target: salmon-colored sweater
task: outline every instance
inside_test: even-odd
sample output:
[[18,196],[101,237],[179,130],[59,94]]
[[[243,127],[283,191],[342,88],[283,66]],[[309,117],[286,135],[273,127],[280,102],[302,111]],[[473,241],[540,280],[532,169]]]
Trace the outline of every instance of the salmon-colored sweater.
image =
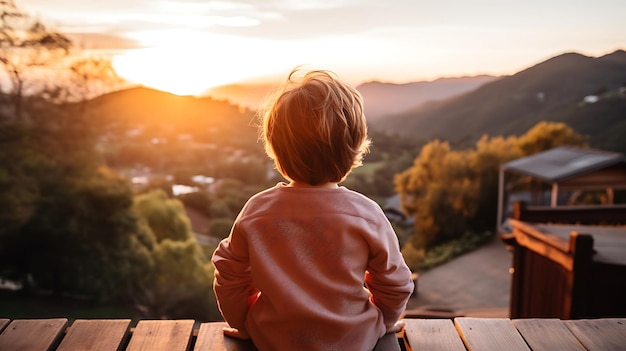
[[214,287],[221,312],[229,325],[249,334],[257,348],[262,351],[301,350],[372,350],[380,337],[398,320],[414,287],[410,272],[400,253],[397,237],[380,207],[367,197],[343,187],[333,188],[297,188],[280,183],[274,187],[257,194],[248,201],[237,218],[229,237],[223,240],[214,253],[212,260],[216,269]]

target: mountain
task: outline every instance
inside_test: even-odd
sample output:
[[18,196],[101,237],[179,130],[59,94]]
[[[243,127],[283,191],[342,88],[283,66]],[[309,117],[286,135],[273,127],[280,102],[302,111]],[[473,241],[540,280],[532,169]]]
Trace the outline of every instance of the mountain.
[[168,123],[200,118],[206,118],[215,119],[219,116],[226,118],[241,114],[241,107],[232,103],[208,97],[199,98],[191,96],[180,96],[144,87],[134,87],[106,94],[89,101],[89,107],[94,110],[120,120],[148,123],[164,122]]
[[93,123],[101,126],[103,130],[124,133],[134,129],[141,132],[145,137],[173,139],[184,133],[193,136],[194,140],[201,141],[219,142],[228,145],[239,144],[243,141],[255,143],[257,130],[253,122],[254,112],[226,101],[215,100],[209,97],[199,98],[191,96],[181,96],[143,87],[137,87],[117,91],[103,95],[89,101],[87,107],[91,114]]
[[[443,100],[475,89],[484,84],[498,79],[498,77],[484,75],[480,76],[453,78],[442,78],[432,81],[421,81],[402,84],[386,83],[374,81],[361,84],[355,87],[363,95],[365,106],[365,114],[369,120],[375,120],[386,115],[403,112],[421,105],[429,101]],[[258,108],[264,101],[281,83],[258,83],[230,84],[209,89],[204,95],[212,98],[229,101],[254,110]]]
[[253,110],[256,110],[263,102],[267,97],[280,83],[242,83],[240,84],[232,84],[215,87],[208,90],[202,95],[205,96],[221,100],[226,100]]
[[418,109],[391,115],[372,121],[371,128],[426,140],[437,138],[450,141],[455,146],[470,146],[484,134],[495,136],[521,135],[541,120],[564,122],[577,132],[589,136],[591,146],[619,151],[626,151],[626,95],[626,51],[618,50],[610,54],[599,57],[590,57],[575,53],[568,53],[557,56],[510,76],[487,83],[470,92],[442,101],[425,105]]
[[365,111],[368,121],[375,121],[387,115],[405,112],[419,107],[425,103],[435,101],[448,99],[454,96],[471,91],[486,83],[494,81],[500,78],[495,76],[481,75],[483,76],[452,78],[442,78],[432,81],[424,81],[401,84],[374,82],[368,82],[357,86],[357,90],[361,93],[364,99]]

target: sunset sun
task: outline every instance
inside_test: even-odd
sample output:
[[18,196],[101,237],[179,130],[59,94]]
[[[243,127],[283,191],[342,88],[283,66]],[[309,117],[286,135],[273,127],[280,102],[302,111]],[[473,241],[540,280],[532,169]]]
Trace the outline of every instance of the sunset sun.
[[235,82],[245,78],[250,75],[249,67],[242,62],[241,57],[246,57],[245,53],[240,53],[232,47],[233,43],[219,37],[210,37],[189,31],[165,31],[161,32],[144,32],[135,34],[137,40],[144,44],[144,48],[129,50],[113,58],[113,65],[120,76],[134,83],[179,95],[199,95],[213,87]]
[[202,62],[198,57],[191,54],[180,52],[173,52],[167,49],[155,48],[148,49],[138,49],[124,55],[115,57],[113,61],[114,67],[120,76],[134,83],[179,95],[197,95],[202,93],[208,88],[229,82],[229,77],[220,74],[218,70],[211,69],[206,62]]

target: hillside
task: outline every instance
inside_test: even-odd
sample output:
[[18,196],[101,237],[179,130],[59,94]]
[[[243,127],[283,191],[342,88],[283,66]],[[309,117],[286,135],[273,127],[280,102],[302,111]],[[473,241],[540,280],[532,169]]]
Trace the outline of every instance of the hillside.
[[256,110],[264,101],[267,97],[281,82],[273,83],[251,83],[231,84],[215,87],[208,90],[202,95],[221,100],[226,100],[253,110]]
[[[426,102],[444,100],[463,93],[469,92],[486,83],[497,80],[499,77],[483,75],[484,76],[449,78],[442,78],[432,81],[423,81],[400,84],[373,81],[361,84],[355,87],[363,96],[365,103],[365,112],[368,120],[376,120],[386,115],[404,112],[420,106]],[[257,109],[264,101],[282,82],[277,82],[273,84],[251,83],[232,84],[216,87],[207,91],[204,95],[216,99],[229,101],[253,110]]]
[[422,104],[429,102],[443,100],[471,91],[487,83],[499,79],[499,77],[481,75],[483,76],[451,78],[442,78],[432,81],[424,81],[401,84],[374,82],[368,82],[357,86],[357,90],[361,93],[364,99],[365,107],[365,111],[368,121],[375,121],[387,115],[405,112],[409,110],[421,107]]
[[[475,90],[442,102],[429,104],[420,109],[388,116],[372,122],[372,128],[427,140],[438,138],[448,140],[458,146],[467,146],[474,143],[481,135],[521,135],[540,120],[565,122],[580,134],[589,135],[592,146],[622,152],[626,151],[626,143],[623,137],[626,133],[626,97],[623,92],[626,81],[626,51],[619,50],[610,54],[596,58],[574,53],[568,53],[554,57],[518,73],[486,84]],[[585,102],[585,96],[597,95],[597,102]]]
[[143,130],[145,135],[152,137],[174,138],[181,134],[191,134],[196,141],[218,142],[225,145],[251,140],[254,144],[256,135],[256,129],[253,122],[254,112],[228,102],[216,100],[212,98],[198,98],[190,96],[179,96],[143,87],[137,87],[118,91],[101,96],[90,101],[88,107],[92,114],[94,121],[102,125],[104,130],[123,132],[133,129],[139,128]]

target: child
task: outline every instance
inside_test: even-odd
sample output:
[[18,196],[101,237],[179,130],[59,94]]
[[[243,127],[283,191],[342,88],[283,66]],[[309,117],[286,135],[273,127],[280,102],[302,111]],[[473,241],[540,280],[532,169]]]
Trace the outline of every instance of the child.
[[263,138],[267,154],[273,159],[278,170],[290,183],[280,183],[251,197],[238,216],[229,237],[222,241],[211,259],[215,267],[214,288],[221,313],[231,328],[224,328],[224,334],[244,339],[250,338],[260,351],[302,350],[372,350],[382,335],[400,331],[403,326],[398,320],[414,287],[410,272],[401,255],[397,238],[389,222],[378,205],[366,197],[337,184],[343,181],[353,168],[360,165],[369,143],[361,96],[355,89],[326,71],[310,71],[298,82],[295,69],[290,74],[282,93],[263,116]]

